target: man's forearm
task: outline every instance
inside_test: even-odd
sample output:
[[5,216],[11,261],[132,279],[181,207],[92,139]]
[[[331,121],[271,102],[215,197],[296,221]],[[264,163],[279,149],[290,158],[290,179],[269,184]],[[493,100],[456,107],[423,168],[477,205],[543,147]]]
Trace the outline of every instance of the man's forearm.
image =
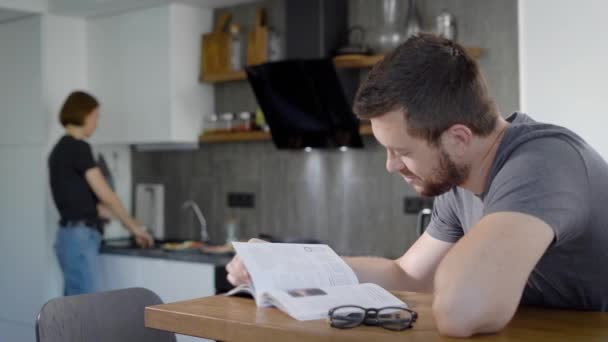
[[405,291],[428,292],[432,292],[432,280],[424,280],[416,279],[407,274],[398,264],[395,260],[377,257],[344,257],[345,262],[353,269],[361,283],[375,283],[389,290]]

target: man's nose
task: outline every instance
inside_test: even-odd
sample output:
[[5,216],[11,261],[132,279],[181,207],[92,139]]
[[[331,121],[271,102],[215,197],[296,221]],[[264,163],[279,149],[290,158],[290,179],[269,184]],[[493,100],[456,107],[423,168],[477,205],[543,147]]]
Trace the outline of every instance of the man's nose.
[[387,154],[386,168],[389,173],[397,172],[401,171],[404,167],[405,166],[403,162],[399,158],[395,156],[390,153]]

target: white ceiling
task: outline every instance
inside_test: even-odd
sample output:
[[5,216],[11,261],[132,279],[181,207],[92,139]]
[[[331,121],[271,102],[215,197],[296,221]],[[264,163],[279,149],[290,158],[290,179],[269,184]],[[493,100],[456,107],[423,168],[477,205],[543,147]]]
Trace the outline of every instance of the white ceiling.
[[22,17],[26,16],[31,15],[30,13],[18,11],[2,9],[0,9],[0,23]]
[[49,0],[49,12],[59,15],[85,17],[91,17],[115,13],[132,9],[149,7],[174,2],[178,2],[185,3],[201,7],[209,8],[224,7],[242,3],[258,2],[261,0]]

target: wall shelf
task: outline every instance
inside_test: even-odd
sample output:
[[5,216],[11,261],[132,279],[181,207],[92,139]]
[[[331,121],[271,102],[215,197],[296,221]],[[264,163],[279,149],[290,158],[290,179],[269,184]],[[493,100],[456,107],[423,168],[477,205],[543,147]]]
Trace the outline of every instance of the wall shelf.
[[[334,58],[334,62],[337,68],[341,68],[345,69],[352,68],[366,68],[372,66],[383,58],[383,55],[348,55],[344,56],[341,56]],[[244,71],[227,71],[227,72],[203,75],[200,79],[201,82],[213,83],[233,81],[239,81],[247,79]],[[476,47],[467,47],[466,50],[471,56],[477,59],[482,55],[483,49]]]
[[[271,141],[271,136],[269,132],[259,131],[252,131],[250,132],[219,132],[205,133],[200,136],[199,141],[201,143],[212,143],[235,142],[258,141]],[[360,134],[364,136],[367,135],[372,135],[371,125],[367,124],[362,124],[360,127]]]

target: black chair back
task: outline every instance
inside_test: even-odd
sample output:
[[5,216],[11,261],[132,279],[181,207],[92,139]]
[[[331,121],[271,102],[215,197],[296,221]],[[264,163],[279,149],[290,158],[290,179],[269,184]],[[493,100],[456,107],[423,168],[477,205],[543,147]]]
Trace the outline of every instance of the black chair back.
[[36,320],[36,337],[38,342],[105,342],[109,341],[118,342],[176,342],[176,336],[172,333],[166,332],[144,327],[144,307],[151,305],[162,304],[162,300],[152,291],[142,288],[129,288],[120,290],[55,298],[46,303],[42,308]]

